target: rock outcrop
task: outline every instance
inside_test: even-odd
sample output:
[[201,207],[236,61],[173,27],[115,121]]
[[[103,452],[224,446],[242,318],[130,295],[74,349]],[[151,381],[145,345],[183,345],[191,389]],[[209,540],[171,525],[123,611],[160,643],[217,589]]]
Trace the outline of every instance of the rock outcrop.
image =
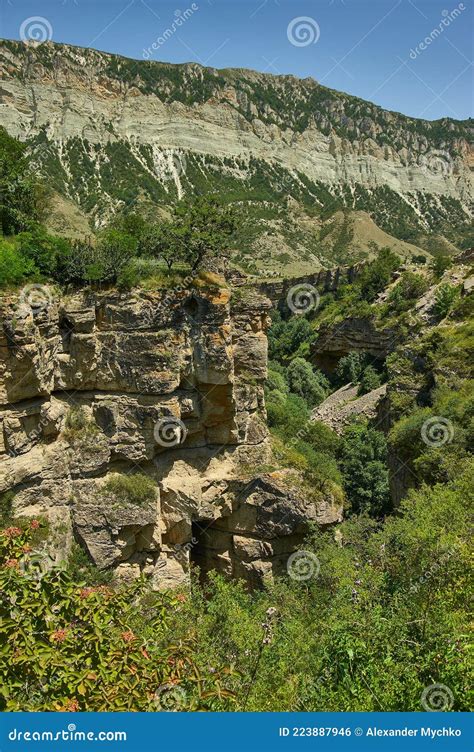
[[397,333],[389,329],[377,329],[371,318],[354,318],[345,319],[339,323],[320,328],[317,338],[312,348],[311,357],[313,362],[325,372],[330,373],[335,369],[341,357],[351,352],[361,352],[366,353],[376,360],[383,361],[397,344]]
[[384,398],[387,390],[386,384],[358,397],[358,385],[349,383],[333,393],[312,411],[312,419],[322,422],[340,435],[346,427],[356,416],[370,420],[377,418],[379,405]]
[[266,297],[268,297],[277,307],[288,310],[288,295],[291,298],[298,295],[300,289],[309,291],[310,295],[312,287],[316,288],[320,293],[329,292],[334,292],[340,285],[351,284],[357,277],[364,264],[358,264],[344,267],[338,267],[331,269],[323,269],[317,272],[299,277],[293,277],[280,280],[260,282],[256,284],[257,289]]
[[[51,523],[53,544],[64,554],[74,536],[99,568],[114,568],[120,575],[146,573],[158,588],[185,582],[191,560],[256,583],[277,570],[301,541],[310,521],[326,526],[341,518],[340,501],[332,496],[303,499],[285,473],[264,473],[270,458],[263,390],[267,366],[267,326],[270,301],[255,292],[233,301],[226,285],[197,281],[191,286],[177,290],[133,293],[84,291],[58,298],[52,288],[42,287],[31,308],[33,290],[1,299],[0,378],[0,493],[14,492],[13,510],[16,515],[45,515]],[[153,481],[141,498],[138,490],[144,477]]]

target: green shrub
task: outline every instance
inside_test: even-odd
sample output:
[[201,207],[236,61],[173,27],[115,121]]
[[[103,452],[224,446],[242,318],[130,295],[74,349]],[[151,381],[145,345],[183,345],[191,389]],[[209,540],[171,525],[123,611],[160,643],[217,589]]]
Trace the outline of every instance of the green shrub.
[[428,288],[429,284],[427,279],[420,274],[406,271],[401,276],[397,283],[391,291],[388,297],[387,302],[388,311],[392,313],[400,313],[408,310],[413,306],[416,301]]
[[360,352],[352,351],[339,360],[335,373],[335,381],[338,386],[342,386],[350,382],[354,384],[358,382],[362,374],[365,361],[365,354]]
[[0,525],[6,525],[12,521],[12,505],[15,493],[11,491],[7,491],[0,494]]
[[0,240],[0,286],[18,285],[35,272],[35,268],[33,262],[23,257],[13,243]]
[[67,572],[72,581],[77,582],[83,582],[88,586],[110,585],[115,583],[114,574],[113,570],[107,570],[99,569],[94,565],[84,549],[78,543],[74,542],[72,546],[67,560],[66,567]]
[[107,229],[102,232],[93,244],[90,239],[73,241],[70,245],[68,251],[63,254],[58,264],[57,277],[61,282],[81,285],[99,282],[112,283],[116,282],[123,270],[135,255],[137,244],[137,240],[132,236],[115,229]]
[[162,275],[163,271],[162,266],[158,260],[149,258],[133,257],[126,265],[122,267],[118,275],[117,283],[120,288],[129,289],[137,286],[143,281],[157,275]]
[[329,387],[329,383],[325,376],[319,371],[313,369],[309,362],[301,358],[297,357],[292,360],[289,365],[287,371],[287,376],[288,382],[291,392],[305,399],[309,407],[314,407],[319,404],[325,399]]
[[441,278],[446,270],[452,266],[452,259],[446,254],[441,253],[436,255],[431,264],[431,268],[436,279]]
[[308,420],[310,413],[306,402],[302,397],[292,394],[286,395],[276,391],[269,393],[266,406],[267,410],[268,423],[270,427],[283,428],[287,433],[288,437],[294,437],[304,427]]
[[104,585],[90,586],[73,580],[64,567],[54,566],[39,571],[36,563],[40,554],[32,548],[31,531],[12,527],[0,531],[0,585],[3,596],[0,602],[0,665],[2,676],[0,687],[0,711],[107,711],[230,710],[230,694],[223,685],[219,663],[211,671],[205,666],[200,668],[194,659],[193,628],[182,632],[179,640],[170,640],[169,617],[181,609],[180,597],[149,592],[141,579],[129,587],[113,588]]
[[358,390],[358,395],[363,395],[379,387],[381,383],[381,377],[379,373],[373,367],[369,365],[364,370],[362,374]]
[[365,266],[356,281],[355,286],[359,291],[360,300],[369,302],[373,302],[377,296],[388,284],[394,271],[397,269],[402,260],[388,247],[380,250],[377,258]]
[[70,244],[68,240],[51,235],[41,225],[36,225],[30,232],[23,232],[16,236],[15,241],[20,253],[24,258],[33,263],[36,270],[43,275],[57,279],[59,275],[58,272],[62,265],[64,260],[70,252]]
[[156,498],[157,487],[155,481],[148,476],[142,473],[134,473],[129,475],[123,474],[114,475],[108,479],[102,489],[102,492],[111,495],[120,503],[127,503],[137,505],[144,505],[153,502]]
[[379,516],[389,511],[391,504],[390,500],[387,461],[387,449],[385,437],[382,433],[370,427],[365,423],[360,422],[347,426],[343,433],[341,448],[339,456],[339,464],[344,478],[343,486],[353,511],[357,513],[365,513],[375,516]]
[[435,302],[433,306],[433,311],[436,316],[440,318],[445,318],[454,307],[460,292],[458,287],[447,284],[441,284],[436,291],[435,296]]
[[68,410],[65,420],[63,433],[65,438],[71,442],[85,442],[90,439],[91,440],[97,437],[100,432],[98,427],[94,421],[88,417],[84,406],[74,406]]
[[45,197],[44,189],[30,171],[30,161],[26,153],[27,145],[8,135],[4,128],[0,126],[0,234],[8,236],[29,229],[41,215]]
[[268,370],[267,387],[269,391],[279,391],[282,395],[288,393],[289,389],[285,376],[286,372],[284,368],[278,364],[270,360]]
[[308,319],[304,316],[292,316],[289,320],[285,321],[279,312],[272,313],[272,325],[268,333],[269,353],[270,358],[274,360],[287,362],[293,356],[301,355],[303,356],[307,354],[311,343],[315,338],[315,333]]

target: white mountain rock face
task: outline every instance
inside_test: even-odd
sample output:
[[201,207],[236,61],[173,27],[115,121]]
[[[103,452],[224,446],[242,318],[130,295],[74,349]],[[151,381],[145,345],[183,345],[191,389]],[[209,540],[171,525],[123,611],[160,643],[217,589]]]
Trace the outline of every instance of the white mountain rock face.
[[371,189],[386,185],[400,194],[418,191],[453,196],[467,204],[474,196],[468,149],[464,145],[460,156],[453,157],[445,151],[433,150],[417,162],[406,150],[380,146],[370,138],[352,141],[339,138],[336,134],[325,135],[313,126],[301,133],[266,124],[257,118],[250,122],[236,113],[234,108],[226,103],[209,103],[186,106],[177,101],[167,105],[155,95],[128,94],[115,96],[106,90],[82,88],[74,79],[66,87],[55,82],[6,80],[2,84],[1,123],[11,135],[25,140],[45,130],[49,140],[59,146],[70,138],[86,138],[89,143],[101,145],[122,140],[133,146],[139,144],[152,146],[159,154],[189,152],[221,158],[234,157],[247,162],[254,157],[283,165],[288,170],[305,174],[312,180],[332,184],[360,184]]
[[[472,169],[474,162],[471,122],[446,119],[434,122],[413,119],[319,85],[316,81],[240,70],[218,70],[193,64],[178,65],[132,60],[94,50],[49,43],[37,45],[0,41],[0,124],[8,133],[29,144],[32,162],[54,191],[55,209],[48,222],[49,229],[78,237],[107,225],[114,214],[135,205],[167,211],[179,198],[210,191],[238,204],[240,235],[231,251],[236,265],[248,273],[299,275],[364,260],[386,244],[404,257],[420,253],[416,237],[434,232],[455,245],[470,220],[474,196]],[[340,212],[340,222],[332,222],[336,212]]]

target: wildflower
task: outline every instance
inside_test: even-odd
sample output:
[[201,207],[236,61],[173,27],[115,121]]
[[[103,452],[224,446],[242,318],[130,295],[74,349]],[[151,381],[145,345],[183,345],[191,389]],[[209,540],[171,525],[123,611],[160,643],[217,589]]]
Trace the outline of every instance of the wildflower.
[[51,634],[50,639],[55,642],[61,643],[66,639],[68,632],[68,630],[63,628],[64,629],[60,629],[56,630]]
[[30,545],[26,544],[22,546],[22,551],[23,553],[27,553],[31,552],[32,548]]
[[122,639],[126,642],[131,642],[137,639],[135,634],[130,630],[128,630],[121,633],[121,635]]
[[8,527],[2,531],[2,533],[5,537],[10,538],[15,538],[21,535],[23,533],[22,532],[21,528],[17,527]]
[[270,644],[273,638],[273,633],[272,624],[269,622],[263,622],[261,626],[262,626],[263,630],[263,637],[262,641],[263,645],[267,645]]
[[86,587],[82,588],[79,592],[79,597],[82,599],[86,599],[91,595],[95,593],[102,594],[100,595],[110,596],[112,593],[111,589],[104,585],[96,586]]
[[40,522],[38,521],[40,520],[34,519],[30,522],[30,527],[35,530],[36,528],[37,530],[40,526]]
[[80,590],[79,595],[80,599],[85,599],[89,597],[94,591],[95,593],[95,588],[91,587],[85,587]]
[[62,707],[63,712],[75,712],[79,711],[79,703],[76,699],[72,698],[72,699],[67,700],[63,708]]
[[18,560],[12,559],[10,559],[6,561],[4,565],[7,568],[14,568],[18,567]]
[[177,596],[176,594],[176,598],[180,603],[186,602],[187,598],[185,594],[178,594]]

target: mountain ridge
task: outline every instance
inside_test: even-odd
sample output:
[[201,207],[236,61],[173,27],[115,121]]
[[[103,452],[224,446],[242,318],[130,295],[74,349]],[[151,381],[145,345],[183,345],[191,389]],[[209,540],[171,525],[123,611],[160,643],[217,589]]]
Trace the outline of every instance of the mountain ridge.
[[[217,192],[227,201],[241,205],[243,234],[235,251],[242,265],[265,264],[266,244],[260,252],[254,236],[275,233],[280,257],[286,253],[313,267],[324,254],[319,234],[326,218],[338,210],[367,211],[382,231],[417,246],[416,235],[437,232],[457,244],[469,221],[474,195],[471,173],[474,162],[471,121],[420,120],[384,110],[380,106],[322,86],[313,79],[299,79],[291,74],[280,76],[242,69],[213,69],[194,63],[179,64],[143,61],[89,49],[51,43],[36,45],[7,41],[0,42],[1,121],[10,134],[28,142],[53,190],[75,203],[97,228],[106,223],[114,213],[137,203],[167,208],[188,193]],[[305,215],[316,218],[316,231],[304,229],[291,202]],[[371,253],[368,247],[360,248],[362,255]]]

